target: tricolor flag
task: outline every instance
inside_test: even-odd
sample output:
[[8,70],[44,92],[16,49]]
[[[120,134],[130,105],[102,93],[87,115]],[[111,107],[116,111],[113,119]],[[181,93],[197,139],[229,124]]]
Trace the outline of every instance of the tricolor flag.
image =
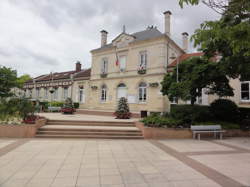
[[119,66],[119,59],[117,53],[118,52],[114,52],[116,53],[116,60],[115,65],[118,66]]

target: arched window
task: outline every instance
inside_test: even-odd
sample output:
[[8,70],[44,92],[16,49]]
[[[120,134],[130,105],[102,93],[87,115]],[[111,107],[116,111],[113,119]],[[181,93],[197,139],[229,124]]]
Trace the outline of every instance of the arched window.
[[103,85],[101,88],[101,102],[106,102],[107,98],[107,89],[106,85]]
[[139,88],[138,92],[140,92],[138,94],[139,102],[146,102],[147,98],[147,84],[143,82],[139,84]]
[[118,101],[121,97],[123,97],[127,98],[127,88],[125,84],[124,83],[120,83],[117,88],[117,97]]

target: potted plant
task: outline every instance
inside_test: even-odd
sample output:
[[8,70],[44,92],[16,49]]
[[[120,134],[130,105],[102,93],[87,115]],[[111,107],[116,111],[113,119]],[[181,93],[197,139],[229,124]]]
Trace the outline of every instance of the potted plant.
[[61,110],[62,113],[65,114],[72,114],[76,111],[75,110],[73,106],[73,103],[71,98],[67,98],[65,101],[65,102]]
[[118,103],[118,106],[116,112],[114,114],[116,117],[116,119],[130,119],[131,115],[128,104],[127,99],[124,97],[120,98],[120,99]]
[[139,74],[145,74],[146,73],[146,69],[142,66],[140,68],[139,66],[138,73]]

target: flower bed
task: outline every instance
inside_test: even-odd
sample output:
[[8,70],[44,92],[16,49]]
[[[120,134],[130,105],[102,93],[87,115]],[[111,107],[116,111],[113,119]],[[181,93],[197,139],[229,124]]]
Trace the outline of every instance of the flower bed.
[[8,124],[0,124],[0,137],[18,138],[30,138],[35,136],[37,131],[37,129],[46,124],[47,120],[43,118],[36,120],[35,124],[22,124],[18,125]]

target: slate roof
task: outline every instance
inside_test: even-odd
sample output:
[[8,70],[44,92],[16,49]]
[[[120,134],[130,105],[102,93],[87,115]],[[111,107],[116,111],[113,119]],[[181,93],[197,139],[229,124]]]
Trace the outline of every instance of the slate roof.
[[[59,80],[70,79],[72,74],[73,74],[74,78],[89,78],[90,76],[90,74],[91,70],[89,69],[86,69],[82,70],[80,72],[74,71],[61,72],[57,72],[53,73],[53,80]],[[42,75],[35,78],[31,80],[26,81],[26,84],[31,83],[33,83],[33,80],[37,81],[35,82],[51,81],[52,79],[52,78],[51,74],[45,74],[47,75]]]
[[[143,31],[138,32],[131,34],[129,34],[135,38],[135,40],[133,42],[146,40],[155,38],[166,35],[162,33],[158,30],[158,29],[154,27],[155,28],[150,28]],[[112,44],[113,43],[110,43],[102,47],[92,50],[92,51],[103,50],[101,49],[106,49],[114,47]]]

